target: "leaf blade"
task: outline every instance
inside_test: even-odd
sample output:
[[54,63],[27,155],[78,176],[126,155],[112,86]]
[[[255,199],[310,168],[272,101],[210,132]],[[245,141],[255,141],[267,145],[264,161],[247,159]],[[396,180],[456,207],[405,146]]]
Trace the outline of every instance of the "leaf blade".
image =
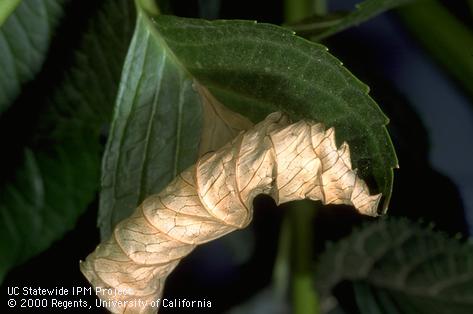
[[[179,71],[169,56],[154,43],[149,41],[150,33],[144,20],[139,17],[135,34],[126,61],[109,139],[103,161],[102,189],[100,202],[99,223],[103,238],[110,234],[112,225],[127,216],[145,196],[159,191],[184,168],[191,165],[197,157],[197,150],[200,121],[194,117],[200,117],[200,107],[193,105],[186,106],[191,112],[182,112],[182,107],[189,103],[195,104],[197,100],[192,92],[192,79],[185,73]],[[187,126],[197,128],[196,136],[183,138],[180,135],[184,122]],[[151,137],[158,139],[159,145],[151,145]],[[155,165],[161,163],[169,165],[165,168],[154,165],[149,159],[155,161]],[[174,89],[172,85],[176,83],[183,88]],[[171,106],[177,102],[177,109],[172,111]],[[179,152],[188,150],[190,154],[182,154]],[[105,212],[102,208],[109,208]],[[145,134],[144,139],[139,138]],[[151,53],[154,57],[150,58]]]
[[[100,5],[86,26],[85,34],[81,39],[80,49],[75,56],[71,67],[65,70],[62,81],[49,90],[42,92],[38,97],[38,102],[45,102],[45,109],[41,113],[32,140],[25,145],[25,159],[14,172],[13,178],[8,182],[2,183],[0,198],[1,233],[0,250],[2,257],[0,265],[0,281],[4,277],[7,271],[15,265],[42,251],[74,226],[76,220],[84,211],[94,198],[99,186],[101,146],[99,139],[102,126],[106,123],[111,112],[120,76],[121,67],[131,35],[134,18],[134,7],[128,0],[107,1]],[[103,62],[103,52],[107,63]],[[100,81],[99,77],[108,77]]]
[[0,27],[2,26],[5,21],[6,20],[7,20],[10,15],[21,2],[21,0],[5,0],[7,1],[2,1],[0,4]]
[[369,224],[336,244],[325,252],[320,259],[315,276],[315,283],[323,299],[327,298],[335,285],[344,280],[353,282],[359,309],[369,313],[376,312],[376,308],[385,310],[391,309],[390,313],[409,313],[413,310],[417,313],[436,313],[453,312],[453,307],[460,311],[454,313],[469,313],[473,305],[473,247],[448,238],[442,234],[419,226],[404,219],[391,219]]
[[[367,94],[368,88],[341,66],[339,61],[327,53],[325,47],[296,37],[292,32],[270,24],[256,24],[250,21],[208,21],[164,16],[150,17],[142,9],[135,36],[140,36],[139,44],[149,40],[151,49],[149,57],[159,59],[165,54],[165,63],[173,70],[158,78],[170,83],[168,93],[178,93],[180,87],[172,85],[172,81],[179,82],[183,78],[187,83],[188,101],[181,106],[174,106],[165,99],[157,99],[160,105],[156,108],[173,116],[191,111],[192,121],[183,126],[177,137],[156,138],[155,142],[140,143],[135,147],[138,151],[148,144],[160,151],[165,151],[169,141],[187,140],[188,151],[183,161],[176,165],[171,158],[183,155],[174,149],[170,157],[155,155],[146,161],[142,155],[124,157],[125,163],[119,165],[118,154],[126,155],[126,151],[134,149],[131,144],[127,149],[118,149],[113,145],[119,145],[120,141],[135,137],[140,131],[140,123],[135,121],[132,132],[126,132],[124,121],[118,122],[121,134],[114,130],[105,154],[103,172],[104,177],[99,220],[103,238],[110,234],[112,226],[125,217],[148,195],[159,192],[180,172],[196,160],[202,120],[201,104],[204,96],[190,86],[194,80],[210,91],[211,95],[230,109],[247,117],[255,123],[270,113],[281,109],[295,119],[304,117],[314,119],[336,127],[339,140],[348,140],[358,155],[376,163],[380,188],[389,200],[392,178],[392,167],[397,166],[397,160],[384,126],[388,120]],[[137,106],[148,106],[152,101],[144,99],[149,91],[147,85],[156,78],[151,75],[150,69],[157,69],[157,64],[152,65],[153,60],[147,60],[151,65],[144,68],[142,73],[135,71],[132,83],[141,78],[146,84],[131,92],[141,95]],[[133,190],[133,183],[142,181],[139,175],[132,175],[137,163],[161,164],[162,168],[155,168],[146,172],[155,179],[156,185],[140,184],[139,192]],[[158,122],[160,131],[156,133],[164,134],[177,127],[162,118]],[[117,101],[116,113],[131,107],[133,100]],[[130,54],[140,52],[138,47],[132,47],[128,56],[129,63],[141,61]],[[113,189],[118,189],[122,195],[129,196],[121,199],[114,196]],[[121,84],[126,87],[131,84],[130,79],[124,76]],[[368,174],[372,169],[359,167],[362,174]],[[364,147],[366,143],[379,152],[371,152]],[[362,127],[364,133],[356,132],[349,128]],[[314,99],[322,99],[323,105],[314,105]],[[362,115],[370,117],[365,124]],[[352,115],[342,114],[347,109]],[[115,171],[122,172],[117,179]],[[137,114],[130,111],[124,115]],[[288,50],[293,59],[287,57]],[[300,70],[305,70],[301,77]],[[143,128],[142,133],[148,132]]]
[[[63,14],[63,7],[65,0],[56,1],[50,0],[43,1],[25,0],[20,2],[16,3],[17,7],[5,20],[3,26],[0,19],[0,52],[2,56],[0,59],[0,67],[2,70],[0,73],[0,114],[6,110],[20,92],[22,85],[33,79],[40,69],[45,59],[54,30]],[[10,4],[14,6],[13,1],[2,2],[3,6]],[[7,13],[8,10],[4,8],[1,12]]]
[[[365,178],[371,170],[359,163],[363,158],[374,161],[379,175],[376,180],[385,197],[384,210],[389,202],[393,176],[391,167],[397,167],[397,159],[385,126],[389,121],[372,99],[367,95],[369,88],[344,68],[338,60],[327,52],[325,47],[296,37],[293,33],[276,26],[245,21],[219,21],[211,22],[187,19],[182,24],[172,17],[160,16],[154,20],[160,26],[159,30],[167,44],[189,72],[212,92],[216,98],[231,109],[247,116],[255,122],[261,120],[270,112],[280,110],[287,112],[293,119],[310,118],[336,128],[338,144],[346,140],[351,146],[354,164]],[[246,48],[250,53],[247,58],[237,53],[225,55],[225,51],[243,51],[238,40],[245,42],[249,34],[253,35]],[[383,162],[374,155],[383,155],[387,158]],[[362,129],[366,135],[360,136],[355,129]],[[223,28],[228,23],[234,23],[232,28]],[[251,59],[253,53],[264,57]],[[239,96],[228,95],[228,91]],[[365,151],[368,147],[375,152]],[[286,56],[291,54],[292,60]]]

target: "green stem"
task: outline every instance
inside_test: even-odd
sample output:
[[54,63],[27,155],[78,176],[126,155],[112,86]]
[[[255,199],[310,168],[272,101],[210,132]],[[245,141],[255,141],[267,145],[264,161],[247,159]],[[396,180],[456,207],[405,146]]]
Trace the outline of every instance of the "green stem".
[[472,17],[473,17],[473,0],[469,0],[466,2],[468,2],[470,9]]
[[308,201],[295,202],[290,209],[291,240],[292,256],[291,266],[292,274],[292,294],[293,310],[294,314],[313,314],[318,313],[318,300],[313,285],[313,221],[315,214],[314,204]]
[[[280,239],[278,256],[276,262],[274,272],[274,285],[276,292],[281,295],[286,293],[288,286],[288,263],[290,254],[290,272],[292,276],[291,287],[291,297],[294,314],[319,314],[318,298],[313,286],[313,271],[312,267],[313,259],[313,220],[315,213],[315,209],[313,203],[309,201],[294,202],[289,209],[282,227]],[[299,21],[315,13],[320,14],[326,14],[326,0],[285,0],[285,22],[287,23]]]
[[273,287],[275,295],[282,300],[287,295],[289,290],[290,274],[290,253],[291,243],[291,227],[289,217],[287,214],[284,218],[281,228],[278,244],[278,251],[275,263],[273,270]]
[[450,73],[465,89],[473,98],[473,35],[469,28],[464,25],[446,10],[441,4],[436,1],[420,1],[396,10],[409,30],[419,41]]
[[21,2],[21,0],[0,0],[0,27],[2,26],[4,22],[5,22],[15,9]]

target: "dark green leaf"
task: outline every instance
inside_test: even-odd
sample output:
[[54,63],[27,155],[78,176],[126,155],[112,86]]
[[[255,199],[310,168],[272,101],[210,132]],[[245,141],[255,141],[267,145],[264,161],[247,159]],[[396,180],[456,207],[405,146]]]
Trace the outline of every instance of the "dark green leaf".
[[98,150],[97,144],[81,142],[77,139],[69,144],[53,147],[54,151],[48,152],[26,150],[25,159],[18,170],[14,181],[2,187],[0,194],[0,250],[2,257],[0,265],[0,282],[11,267],[42,251],[74,225],[76,219],[92,199],[96,190],[95,186],[83,178],[97,178],[97,170],[100,158],[89,153],[93,149]]
[[248,21],[210,21],[163,16],[151,18],[141,11],[123,74],[113,125],[103,164],[103,189],[101,195],[99,223],[104,237],[109,234],[112,226],[132,211],[148,195],[158,192],[183,169],[195,162],[202,123],[201,96],[191,85],[205,86],[220,101],[229,108],[257,122],[271,112],[282,110],[295,119],[310,118],[336,127],[338,142],[347,141],[351,146],[354,163],[363,176],[373,176],[379,192],[384,193],[387,205],[391,193],[392,167],[398,166],[396,157],[385,127],[388,121],[376,104],[367,94],[368,88],[347,71],[336,58],[330,55],[325,47],[302,39],[285,29],[276,26]]
[[414,0],[366,0],[356,5],[355,11],[353,11],[342,18],[334,18],[329,20],[319,17],[314,18],[291,25],[289,27],[299,33],[300,32],[312,37],[310,38],[318,41],[325,38],[340,32],[346,29],[360,24],[386,11],[413,1]]
[[9,15],[4,24],[0,23],[0,113],[2,113],[12,102],[20,92],[22,85],[34,78],[34,77],[40,69],[45,59],[54,30],[63,13],[63,7],[64,0],[23,0],[15,10]]
[[0,280],[11,267],[47,248],[51,243],[73,227],[77,218],[94,198],[98,189],[102,148],[99,142],[100,131],[109,119],[118,87],[122,65],[133,30],[135,9],[129,0],[114,1],[110,0],[103,3],[91,18],[87,26],[72,66],[64,75],[64,80],[51,91],[45,91],[46,104],[45,109],[41,114],[34,140],[26,152],[25,160],[17,170],[13,181],[4,184],[0,190],[0,253],[1,257],[0,272]]
[[197,157],[201,126],[201,114],[200,99],[193,89],[193,78],[181,66],[172,54],[166,50],[153,32],[151,22],[141,15],[138,20],[137,27],[129,49],[123,72],[121,84],[109,139],[104,157],[99,219],[99,224],[104,237],[110,233],[111,226],[130,214],[133,209],[148,195],[159,192],[163,188],[181,171],[192,164]]
[[339,283],[346,280],[351,281],[354,285],[357,304],[362,313],[470,313],[473,309],[473,246],[469,243],[464,244],[445,235],[406,220],[396,220],[390,219],[368,224],[330,248],[321,256],[315,276],[315,281],[322,300],[329,300],[332,289]]

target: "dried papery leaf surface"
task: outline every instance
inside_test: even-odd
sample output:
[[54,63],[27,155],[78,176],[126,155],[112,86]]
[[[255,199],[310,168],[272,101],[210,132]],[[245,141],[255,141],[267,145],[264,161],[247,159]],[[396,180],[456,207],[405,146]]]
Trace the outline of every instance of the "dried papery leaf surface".
[[221,103],[202,85],[196,81],[194,81],[193,87],[201,97],[203,112],[203,125],[199,148],[199,156],[211,151],[214,151],[220,148],[238,135],[242,131],[250,128],[254,125],[249,119],[237,113],[230,110]]
[[195,165],[180,174],[160,193],[146,198],[130,217],[119,223],[110,238],[98,246],[81,265],[81,270],[94,287],[109,288],[127,293],[119,295],[100,294],[100,298],[106,301],[122,301],[109,304],[108,309],[115,313],[153,313],[158,310],[150,304],[162,295],[165,280],[182,258],[188,254],[198,245],[215,239],[248,225],[252,218],[252,204],[254,197],[260,194],[269,194],[278,204],[290,201],[304,199],[320,200],[325,204],[352,204],[360,213],[375,216],[381,195],[370,195],[366,185],[351,167],[349,148],[346,143],[336,148],[334,128],[325,130],[323,125],[304,120],[291,124],[282,113],[273,113],[256,126],[240,135],[217,151],[202,156]]

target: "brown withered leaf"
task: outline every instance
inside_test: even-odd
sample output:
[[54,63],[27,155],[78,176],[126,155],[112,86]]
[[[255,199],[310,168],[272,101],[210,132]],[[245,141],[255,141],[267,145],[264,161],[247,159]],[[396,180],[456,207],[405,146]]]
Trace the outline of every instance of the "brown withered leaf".
[[337,150],[333,128],[326,130],[323,125],[304,120],[291,124],[286,116],[275,112],[251,129],[242,133],[217,151],[203,155],[195,165],[180,174],[159,194],[150,196],[139,206],[131,216],[118,224],[110,238],[98,246],[81,265],[81,270],[94,287],[126,292],[125,294],[103,293],[98,295],[103,301],[116,301],[107,304],[109,310],[115,313],[152,313],[158,310],[151,302],[161,297],[165,280],[181,259],[188,254],[198,245],[212,240],[248,225],[252,218],[252,204],[254,197],[262,193],[270,195],[278,204],[290,201],[304,199],[320,200],[325,204],[352,204],[360,213],[376,216],[380,195],[370,195],[366,185],[352,169],[348,144],[344,143]]
[[208,89],[196,81],[194,81],[193,87],[201,97],[203,112],[203,125],[199,148],[199,157],[208,152],[215,151],[233,139],[242,131],[247,130],[253,126],[253,123],[245,117],[228,109],[215,98],[208,90]]

